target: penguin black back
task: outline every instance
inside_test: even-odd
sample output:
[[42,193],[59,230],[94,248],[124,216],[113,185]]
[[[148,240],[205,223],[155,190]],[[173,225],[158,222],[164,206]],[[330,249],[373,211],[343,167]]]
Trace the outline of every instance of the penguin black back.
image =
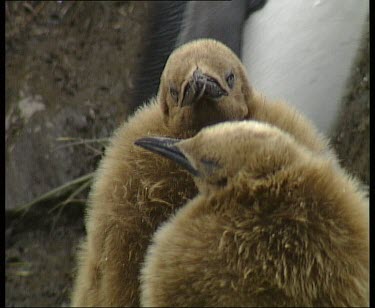
[[241,56],[242,31],[242,27],[245,20],[253,11],[260,9],[265,5],[266,0],[241,0],[239,1],[220,2],[204,1],[156,1],[152,3],[152,9],[151,20],[148,33],[145,38],[145,45],[139,70],[135,77],[135,89],[133,93],[132,105],[129,107],[132,112],[141,105],[152,97],[158,90],[161,74],[167,59],[174,49],[194,40],[202,38],[209,38],[217,40],[225,44],[239,57]]

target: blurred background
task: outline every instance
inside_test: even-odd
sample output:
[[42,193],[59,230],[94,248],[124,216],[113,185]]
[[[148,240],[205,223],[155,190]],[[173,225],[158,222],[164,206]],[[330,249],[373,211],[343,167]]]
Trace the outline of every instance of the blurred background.
[[[209,37],[218,39],[230,46],[245,63],[252,85],[270,95],[280,95],[308,115],[311,110],[311,96],[315,95],[335,112],[327,119],[330,129],[320,127],[330,138],[343,166],[367,186],[369,182],[369,59],[368,1],[357,10],[351,0],[335,8],[335,17],[344,6],[346,19],[336,20],[327,12],[304,23],[305,28],[297,26],[303,21],[292,18],[303,15],[295,6],[276,8],[275,0],[262,1],[224,1],[226,2],[150,1],[109,2],[33,1],[4,2],[6,60],[5,81],[6,201],[5,205],[6,223],[6,249],[5,306],[68,306],[73,278],[77,245],[85,233],[83,221],[86,198],[94,171],[103,154],[103,150],[113,131],[139,106],[157,92],[159,77],[168,56],[174,48],[194,38]],[[292,49],[287,53],[292,61],[275,61],[284,55],[274,42],[284,46],[300,42],[306,45],[330,46],[329,54],[340,54],[340,49],[349,51],[341,59],[348,69],[332,75],[324,83],[339,80],[341,84],[310,93],[298,83],[299,92],[286,90],[297,88],[296,81],[311,72],[310,79],[323,72],[298,64],[304,63]],[[353,25],[349,43],[332,41],[328,45],[324,34],[301,35],[301,29],[317,32],[314,25],[322,22],[321,17],[331,21],[337,32],[339,22]],[[330,62],[325,54],[307,47],[301,55],[325,66],[338,67],[340,63]],[[298,98],[297,92],[307,93],[308,108],[295,102]],[[326,7],[325,1],[307,1],[310,5],[307,11]],[[316,105],[312,117],[321,118],[326,112],[321,105]],[[277,34],[288,24],[288,35]],[[319,43],[319,37],[324,37],[323,43]],[[296,39],[303,36],[306,42]],[[289,70],[293,63],[294,71]]]

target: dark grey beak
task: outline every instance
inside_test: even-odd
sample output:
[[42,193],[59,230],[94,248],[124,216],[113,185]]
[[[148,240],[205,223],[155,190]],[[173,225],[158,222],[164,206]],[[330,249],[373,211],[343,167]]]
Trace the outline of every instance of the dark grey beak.
[[190,105],[204,97],[215,100],[228,95],[227,91],[221,87],[220,83],[212,77],[204,74],[197,68],[194,72],[192,77],[188,84],[185,87],[181,103],[181,106],[185,106]]
[[188,171],[194,176],[198,176],[199,174],[197,170],[191,165],[189,161],[185,156],[175,144],[182,140],[178,139],[161,137],[145,137],[147,138],[142,138],[135,141],[134,144],[155,153],[170,159],[174,161],[179,164]]

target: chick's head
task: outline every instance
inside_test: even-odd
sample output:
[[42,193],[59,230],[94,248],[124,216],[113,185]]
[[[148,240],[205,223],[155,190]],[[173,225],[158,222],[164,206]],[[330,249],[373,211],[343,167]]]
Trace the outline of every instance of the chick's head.
[[136,144],[173,160],[179,164],[192,174],[200,192],[229,185],[236,185],[239,178],[245,178],[255,180],[272,175],[278,171],[297,161],[302,154],[300,148],[291,136],[277,128],[268,124],[255,121],[232,121],[218,124],[204,128],[194,137],[186,139],[176,139],[160,137],[143,138],[137,141]]
[[172,130],[179,131],[191,130],[196,132],[205,126],[228,120],[242,120],[249,116],[252,97],[252,91],[244,67],[236,55],[226,45],[211,39],[200,39],[183,45],[175,50],[170,56],[162,73],[158,95],[164,117],[165,122]]

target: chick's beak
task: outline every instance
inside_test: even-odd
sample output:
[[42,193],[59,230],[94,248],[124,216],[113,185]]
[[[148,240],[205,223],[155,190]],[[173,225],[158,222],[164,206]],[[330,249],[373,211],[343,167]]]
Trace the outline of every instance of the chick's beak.
[[143,148],[172,160],[179,164],[188,171],[194,176],[198,176],[199,175],[198,171],[194,168],[186,157],[176,145],[176,144],[182,140],[178,139],[161,137],[145,137],[135,141],[134,144]]
[[194,72],[192,77],[188,83],[186,84],[181,102],[181,106],[186,106],[191,105],[195,102],[200,100],[203,97],[210,99],[217,100],[223,96],[227,96],[228,92],[224,89],[222,87],[218,81],[214,78],[203,73],[198,67]]

